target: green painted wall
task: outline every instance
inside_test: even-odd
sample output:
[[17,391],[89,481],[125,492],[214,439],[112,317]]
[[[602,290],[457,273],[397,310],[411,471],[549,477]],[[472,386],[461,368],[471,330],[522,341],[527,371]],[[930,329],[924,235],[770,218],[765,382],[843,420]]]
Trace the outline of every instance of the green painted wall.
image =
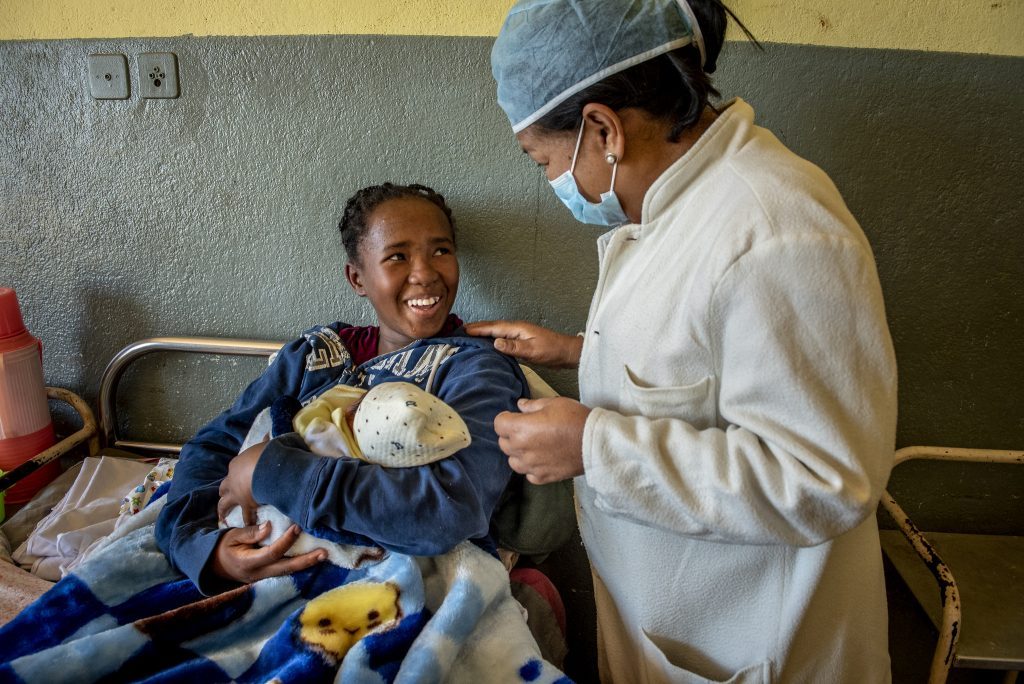
[[[1,196],[0,223],[10,238],[3,241],[4,281],[17,289],[33,331],[45,341],[48,381],[93,394],[105,362],[125,343],[147,335],[196,334],[290,339],[315,322],[371,323],[370,310],[343,284],[343,255],[335,228],[346,198],[361,186],[386,180],[428,182],[449,197],[457,217],[464,272],[458,310],[466,318],[503,315],[529,317],[574,330],[582,327],[593,279],[593,233],[577,228],[518,149],[496,104],[486,63],[490,39],[358,38],[229,38],[94,42],[0,43],[0,118],[9,123],[0,133]],[[178,53],[182,96],[174,100],[96,101],[84,89],[84,64],[88,53],[108,51],[131,54],[168,49]],[[581,252],[578,265],[563,269],[566,250]],[[560,387],[573,392],[573,375],[561,374]]]
[[[519,151],[495,102],[487,63],[491,38],[352,36],[0,41],[0,283],[18,289],[26,321],[45,346],[46,380],[94,398],[102,367],[123,344],[146,336],[184,334],[284,339],[319,321],[371,322],[370,311],[344,287],[335,225],[347,196],[362,185],[387,180],[427,182],[449,197],[459,223],[463,279],[457,310],[466,318],[523,317],[571,332],[581,328],[596,278],[595,230],[574,224],[533,165]],[[764,54],[745,43],[729,43],[716,79],[725,96],[743,95],[784,142],[831,174],[874,245],[900,365],[899,442],[1006,448],[1024,446],[1024,345],[1020,344],[1024,320],[1024,145],[1020,126],[1024,103],[1024,59],[1016,57],[769,44]],[[126,419],[137,437],[183,438],[228,402],[260,367],[256,361],[153,358],[127,381]],[[176,100],[93,101],[85,87],[85,56],[99,51],[127,54],[135,82],[134,55],[164,49],[178,54],[182,95]],[[998,499],[1020,499],[1020,475],[987,480],[958,469],[924,481],[939,496],[949,483],[966,482],[976,491],[947,498],[946,520],[984,518]],[[563,393],[576,392],[572,373],[546,374]],[[896,476],[893,487],[906,492],[911,478]],[[1019,505],[1002,520],[1020,524]]]

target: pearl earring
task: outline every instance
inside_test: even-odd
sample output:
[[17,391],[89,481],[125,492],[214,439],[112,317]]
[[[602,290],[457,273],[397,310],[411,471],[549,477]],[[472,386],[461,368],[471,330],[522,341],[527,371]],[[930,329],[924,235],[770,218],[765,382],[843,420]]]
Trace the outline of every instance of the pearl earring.
[[613,153],[610,152],[605,155],[605,159],[608,164],[611,165],[615,164],[617,161],[617,156]]

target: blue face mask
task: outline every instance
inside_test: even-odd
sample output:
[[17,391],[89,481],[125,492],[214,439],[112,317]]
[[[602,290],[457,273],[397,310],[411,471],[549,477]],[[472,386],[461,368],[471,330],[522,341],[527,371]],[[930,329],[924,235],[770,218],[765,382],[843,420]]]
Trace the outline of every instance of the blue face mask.
[[610,226],[619,226],[629,222],[614,191],[614,185],[617,168],[617,161],[613,163],[611,185],[608,191],[600,195],[600,202],[595,204],[590,202],[583,196],[573,175],[584,129],[584,122],[582,122],[570,168],[550,183],[556,195],[579,222],[595,225]]

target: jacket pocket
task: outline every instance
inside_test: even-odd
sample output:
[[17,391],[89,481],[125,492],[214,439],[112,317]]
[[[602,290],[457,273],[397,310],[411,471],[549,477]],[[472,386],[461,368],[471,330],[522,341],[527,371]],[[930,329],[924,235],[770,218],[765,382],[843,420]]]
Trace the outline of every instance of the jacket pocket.
[[643,655],[648,671],[647,680],[669,682],[673,684],[771,684],[771,661],[767,660],[743,668],[724,678],[710,678],[675,664],[658,644],[659,638],[643,630],[641,634]]
[[715,377],[709,375],[692,384],[672,386],[653,386],[640,379],[628,366],[624,366],[623,380],[625,393],[640,415],[649,418],[677,418],[685,420],[699,429],[715,426],[717,418],[717,412],[715,404]]

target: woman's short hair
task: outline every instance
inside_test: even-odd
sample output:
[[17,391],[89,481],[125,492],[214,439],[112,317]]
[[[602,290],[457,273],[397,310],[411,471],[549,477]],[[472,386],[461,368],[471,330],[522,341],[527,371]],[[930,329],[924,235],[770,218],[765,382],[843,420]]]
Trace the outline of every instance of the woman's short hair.
[[359,247],[367,229],[367,219],[378,206],[389,200],[404,198],[418,198],[426,200],[437,206],[445,215],[451,228],[453,242],[455,238],[455,222],[451,211],[442,195],[431,188],[420,184],[401,185],[387,182],[382,184],[366,187],[356,192],[347,202],[341,219],[338,226],[345,251],[349,261],[359,263]]

